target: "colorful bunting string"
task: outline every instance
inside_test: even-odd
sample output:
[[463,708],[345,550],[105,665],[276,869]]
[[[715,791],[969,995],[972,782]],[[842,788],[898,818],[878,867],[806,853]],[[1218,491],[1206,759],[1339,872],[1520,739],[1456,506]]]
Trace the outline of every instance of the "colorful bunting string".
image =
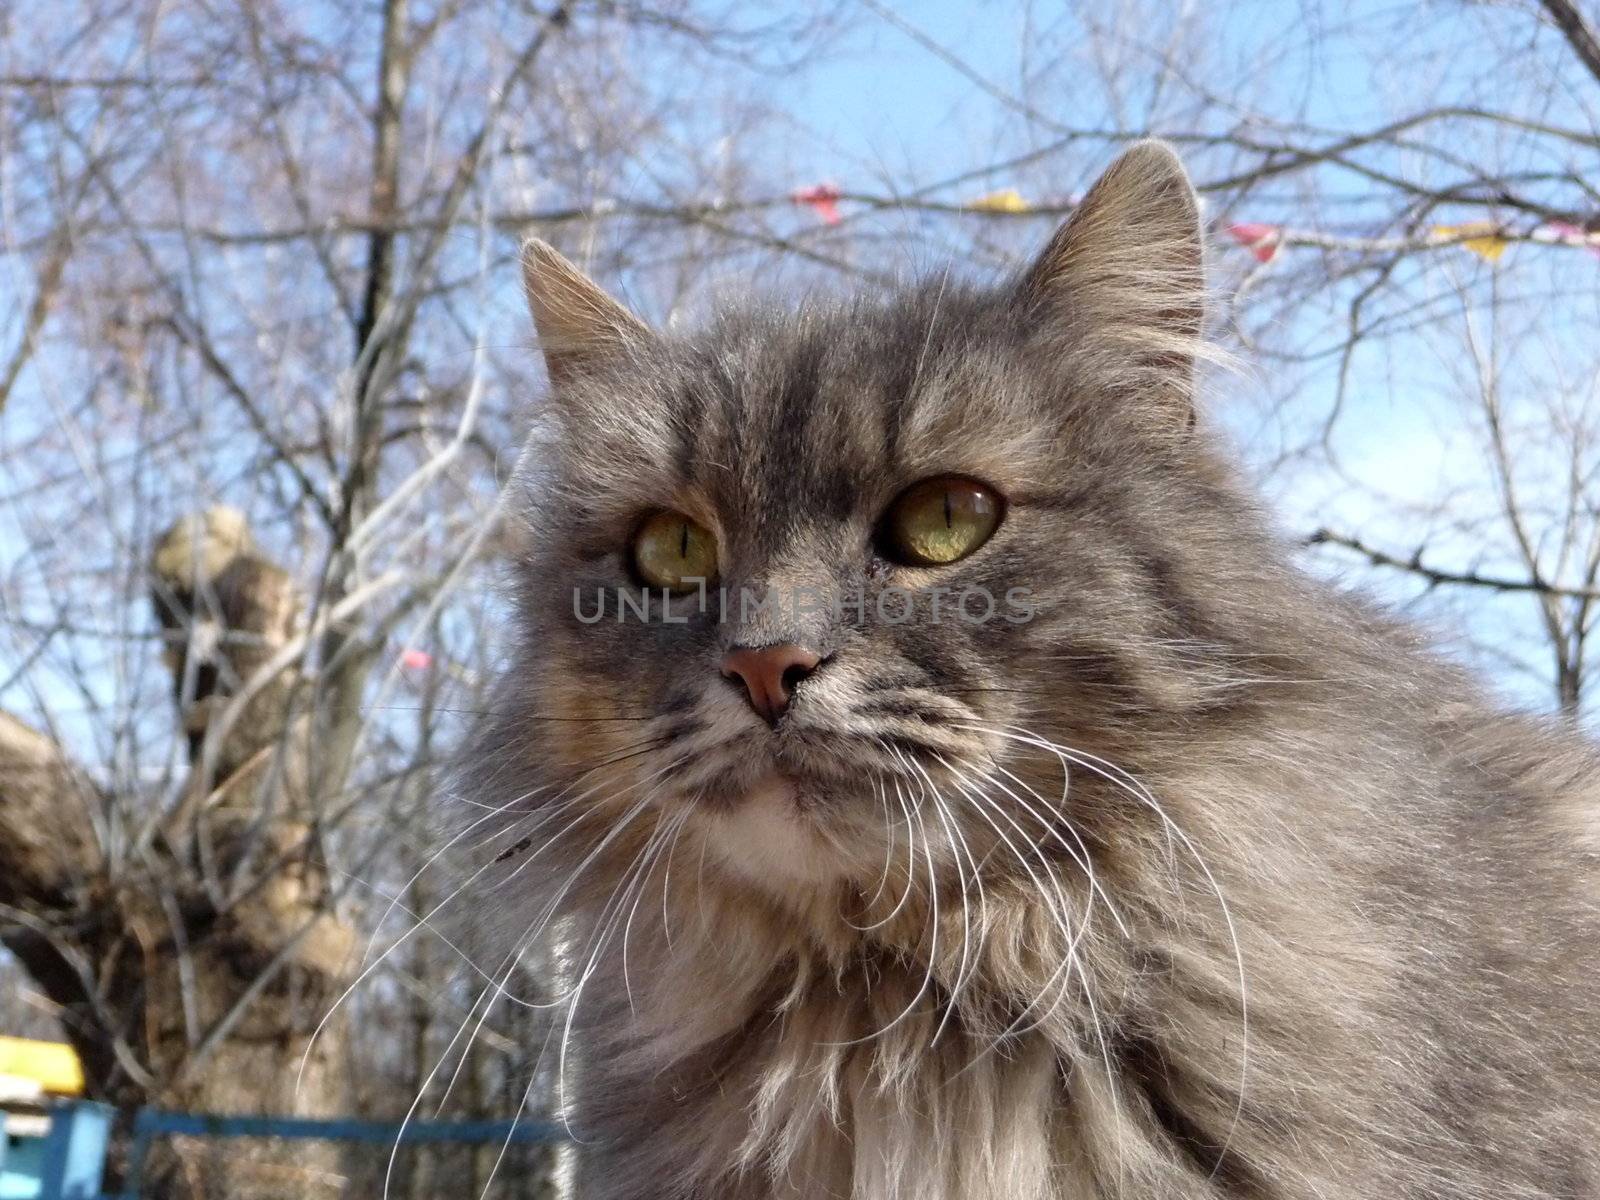
[[[1600,230],[1564,221],[1546,221],[1528,232],[1514,233],[1493,220],[1434,225],[1427,234],[1431,242],[1442,245],[1458,245],[1491,264],[1499,261],[1513,241],[1522,240],[1579,247],[1600,258]],[[1235,222],[1225,225],[1226,232],[1261,264],[1273,263],[1288,241],[1300,240],[1312,245],[1330,244],[1314,235],[1302,235],[1294,239],[1282,225],[1258,222]],[[839,225],[843,219],[839,206],[845,195],[833,182],[821,182],[794,190],[789,198],[796,205],[807,207],[827,226]],[[992,214],[1025,214],[1039,211],[1033,203],[1015,187],[1007,187],[974,197],[959,206],[963,211]],[[1066,197],[1067,208],[1081,202],[1081,196]],[[1062,201],[1051,199],[1046,208],[1056,212]]]

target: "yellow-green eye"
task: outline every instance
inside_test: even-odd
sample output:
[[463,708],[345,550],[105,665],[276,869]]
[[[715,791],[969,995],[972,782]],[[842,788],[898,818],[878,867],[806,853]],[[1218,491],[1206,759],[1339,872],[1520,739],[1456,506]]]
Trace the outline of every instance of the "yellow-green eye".
[[717,552],[713,535],[702,526],[680,513],[665,511],[653,514],[642,523],[635,534],[632,550],[634,566],[641,579],[650,586],[677,590],[691,590],[701,585],[685,581],[702,579],[709,585],[717,576]]
[[943,476],[924,480],[907,489],[889,507],[880,530],[880,546],[889,558],[908,565],[933,566],[954,563],[974,552],[990,538],[1000,522],[1004,504],[997,492],[973,480],[957,476]]

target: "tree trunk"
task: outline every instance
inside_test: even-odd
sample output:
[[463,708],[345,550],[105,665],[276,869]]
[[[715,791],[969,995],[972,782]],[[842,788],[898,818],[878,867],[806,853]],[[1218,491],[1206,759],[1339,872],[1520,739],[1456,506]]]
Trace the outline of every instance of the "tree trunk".
[[[354,938],[332,907],[314,832],[318,801],[343,783],[320,774],[311,743],[316,721],[295,704],[308,690],[290,669],[272,672],[273,660],[298,635],[304,608],[286,573],[259,553],[241,515],[220,508],[179,522],[158,544],[151,566],[153,604],[167,634],[177,716],[190,752],[190,777],[175,810],[153,815],[159,796],[110,796],[74,765],[54,738],[0,713],[0,903],[6,944],[60,1010],[65,1031],[84,1061],[88,1094],[126,1109],[144,1105],[214,1113],[332,1115],[346,1111],[340,1022],[330,1021],[312,1046],[312,1035],[338,996]],[[149,1166],[161,1194],[187,1197],[336,1196],[342,1188],[335,1146],[205,1145],[191,1138],[161,1149]]]

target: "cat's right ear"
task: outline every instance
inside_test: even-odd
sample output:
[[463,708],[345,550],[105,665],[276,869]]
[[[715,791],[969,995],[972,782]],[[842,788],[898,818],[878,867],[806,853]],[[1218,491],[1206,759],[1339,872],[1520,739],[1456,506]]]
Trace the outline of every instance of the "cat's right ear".
[[532,237],[522,245],[521,261],[525,294],[552,384],[558,389],[575,376],[651,336],[648,327],[546,242]]
[[1166,144],[1147,140],[1134,145],[1115,161],[1084,198],[1019,283],[1017,298],[1046,337],[1064,329],[1074,346],[1098,354],[1118,389],[1149,407],[1161,425],[1182,429],[1193,423],[1192,390],[1195,357],[1209,352],[1202,339],[1204,308],[1203,241],[1196,195],[1179,159]]

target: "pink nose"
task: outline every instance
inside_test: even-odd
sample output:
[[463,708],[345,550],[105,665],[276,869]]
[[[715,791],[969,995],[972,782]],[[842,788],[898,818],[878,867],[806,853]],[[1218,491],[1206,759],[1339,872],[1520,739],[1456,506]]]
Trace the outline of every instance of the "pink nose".
[[723,677],[742,680],[751,707],[771,725],[775,725],[789,705],[794,688],[814,671],[820,662],[818,655],[797,644],[780,644],[762,647],[737,647],[726,654],[721,663]]

